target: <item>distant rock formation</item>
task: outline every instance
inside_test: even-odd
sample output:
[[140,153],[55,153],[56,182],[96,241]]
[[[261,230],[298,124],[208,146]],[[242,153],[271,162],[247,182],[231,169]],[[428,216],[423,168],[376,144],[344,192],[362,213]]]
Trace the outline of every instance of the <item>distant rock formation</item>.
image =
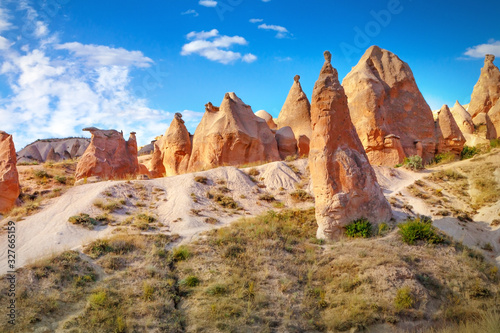
[[36,161],[42,163],[48,161],[56,161],[77,158],[83,155],[90,142],[90,139],[84,138],[67,138],[63,139],[48,139],[38,140],[28,145],[17,153],[17,159],[18,163],[28,162],[27,163]]
[[94,127],[84,128],[83,131],[89,131],[92,135],[90,144],[80,160],[77,166],[75,178],[77,180],[93,176],[97,176],[103,179],[122,179],[131,176],[135,176],[140,173],[140,169],[137,156],[137,145],[135,132],[131,132],[128,142],[123,139],[123,132],[119,132],[115,130],[101,130]]
[[447,105],[443,105],[443,106],[438,113],[438,117],[436,123],[436,137],[438,145],[437,149],[437,153],[444,153],[449,152],[453,153],[458,156],[461,152],[466,141],[450,110]]
[[471,116],[461,104],[460,104],[457,100],[455,104],[450,110],[458,126],[463,134],[473,134],[474,132],[474,124]]
[[334,238],[342,234],[344,226],[356,219],[364,217],[373,223],[389,220],[392,216],[391,207],[385,198],[377,181],[375,173],[368,160],[367,156],[351,120],[346,96],[343,88],[339,83],[337,70],[331,66],[331,52],[325,51],[325,62],[321,70],[319,78],[315,84],[311,101],[312,131],[309,159],[309,165],[316,202],[316,218],[319,227],[317,233],[317,238]]
[[480,125],[484,124],[485,117],[477,117],[482,113],[487,114],[490,110],[500,98],[500,70],[493,63],[495,56],[489,54],[485,56],[484,66],[481,70],[481,73],[478,81],[474,87],[469,106],[468,111],[472,118],[475,125]]
[[166,172],[163,162],[162,140],[161,139],[154,142],[153,141],[154,148],[152,157],[148,165],[148,169],[151,176],[151,177],[156,178],[164,177]]
[[[395,141],[397,136],[404,152],[407,157],[421,153],[425,163],[433,159],[435,151],[435,135],[433,113],[419,90],[410,67],[394,54],[377,46],[372,46],[367,50],[358,63],[344,79],[342,84],[348,98],[350,114],[354,125],[371,163],[377,165],[394,166],[394,157],[399,156],[400,152],[395,152],[399,146]],[[391,140],[387,142],[388,135]]]
[[148,144],[139,148],[138,152],[138,156],[149,155],[153,153],[154,151],[154,142],[157,140],[155,140]]
[[[303,135],[310,139],[312,130],[311,125],[311,106],[307,97],[303,90],[299,81],[301,76],[295,75],[294,81],[284,104],[278,117],[278,128],[289,126],[293,131],[297,140]],[[303,142],[307,142],[304,139]]]
[[192,149],[192,144],[190,136],[182,118],[182,114],[176,113],[172,122],[162,140],[163,150],[163,163],[165,170],[165,175],[168,176],[178,175],[187,172],[190,157]]
[[237,97],[235,93],[226,93],[220,107],[216,107],[211,103],[206,104],[206,111],[194,134],[191,156],[188,171],[193,172],[225,165],[237,165],[262,161],[276,161],[280,159],[276,140],[265,120],[256,116],[252,111],[251,107],[243,103],[241,99]]
[[297,141],[294,134],[293,130],[288,126],[279,129],[276,133],[276,139],[278,146],[278,148],[281,159],[285,159],[289,156],[293,156],[297,154]]
[[264,110],[260,110],[255,113],[256,116],[261,118],[265,120],[271,130],[276,130],[277,128],[277,126],[273,119],[271,114],[270,114]]
[[489,111],[487,115],[489,121],[487,123],[487,139],[489,140],[496,139],[500,138],[500,98],[495,104]]
[[20,193],[20,189],[18,173],[16,166],[16,154],[12,136],[3,131],[0,131],[0,213],[8,211],[15,206],[15,203]]

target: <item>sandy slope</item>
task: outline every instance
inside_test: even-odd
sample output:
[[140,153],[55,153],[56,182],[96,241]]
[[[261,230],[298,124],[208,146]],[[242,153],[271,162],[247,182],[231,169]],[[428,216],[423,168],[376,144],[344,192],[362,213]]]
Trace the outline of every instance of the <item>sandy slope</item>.
[[[269,193],[288,207],[307,208],[313,203],[295,204],[288,195],[300,184],[310,192],[308,181],[307,160],[303,159],[291,163],[301,172],[297,174],[284,162],[276,162],[256,167],[260,174],[254,177],[259,183],[254,183],[246,173],[250,168],[241,170],[234,167],[224,167],[196,173],[144,181],[110,181],[74,187],[39,212],[17,223],[17,268],[41,257],[78,247],[95,239],[108,236],[116,228],[111,226],[102,227],[91,231],[67,222],[69,217],[83,212],[95,216],[101,212],[92,204],[98,198],[106,198],[103,192],[112,192],[115,198],[123,197],[137,186],[142,185],[150,194],[159,188],[164,191],[161,198],[152,194],[147,211],[157,216],[164,226],[159,232],[176,233],[182,237],[182,242],[188,242],[201,232],[213,228],[223,226],[244,216],[256,215],[273,208],[271,204],[257,199],[264,193]],[[433,210],[423,201],[410,195],[406,187],[428,175],[431,171],[414,172],[400,168],[375,167],[376,174],[387,198],[395,197],[398,202],[414,207],[410,210],[403,208],[394,208],[394,216],[399,222],[409,215],[422,214],[434,217],[436,226],[448,234],[470,246],[475,246],[489,242],[495,250],[489,254],[500,263],[500,248],[499,243],[500,229],[492,230],[488,223],[479,222],[463,224],[450,217],[433,216]],[[228,187],[228,193],[243,209],[239,211],[222,208],[206,197],[207,191],[215,191],[222,187]],[[0,237],[0,274],[7,272],[7,238],[5,232]],[[485,221],[494,214],[498,214],[500,202],[491,207],[481,210],[475,221]],[[196,176],[208,177],[208,184],[203,184],[195,181]],[[207,217],[215,217],[219,222],[216,226],[205,222]],[[127,216],[123,210],[114,216],[118,221],[124,220]],[[193,214],[191,210],[197,210],[197,215]],[[473,161],[456,163],[473,163]]]

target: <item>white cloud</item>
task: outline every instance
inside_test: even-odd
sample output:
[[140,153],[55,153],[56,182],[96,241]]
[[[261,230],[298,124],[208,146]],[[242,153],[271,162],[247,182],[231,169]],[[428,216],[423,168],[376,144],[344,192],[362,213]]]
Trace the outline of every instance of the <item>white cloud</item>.
[[[100,45],[85,45],[78,42],[59,44],[45,23],[38,26],[39,32],[33,39],[16,41],[15,45],[0,53],[0,75],[6,77],[10,90],[9,95],[0,97],[0,117],[3,121],[2,129],[14,135],[15,144],[18,149],[37,139],[52,137],[81,136],[86,134],[81,131],[82,128],[92,126],[102,128],[122,130],[126,133],[133,131],[137,132],[139,144],[146,143],[159,134],[163,133],[171,121],[174,113],[150,108],[148,99],[138,97],[134,91],[151,89],[148,85],[131,87],[130,83],[132,79],[131,71],[135,68],[149,67],[155,63],[139,51],[132,51]],[[27,12],[28,16],[36,17],[37,13],[26,4],[19,10]],[[0,41],[0,48],[13,42],[2,37]],[[0,27],[11,26],[1,22],[2,13],[0,10]]]
[[468,48],[466,52],[463,54],[465,55],[472,58],[483,58],[487,54],[492,54],[496,56],[500,57],[500,41],[495,41],[494,39],[490,39],[487,44],[482,44],[478,45]]
[[7,50],[12,44],[11,42],[2,36],[0,36],[0,50]]
[[250,19],[249,22],[252,23],[258,23],[263,22],[263,19],[262,19],[252,18],[254,19]]
[[277,38],[284,38],[289,36],[289,32],[285,27],[276,25],[269,25],[264,23],[258,26],[259,29],[270,30],[275,31],[277,32],[276,37]]
[[209,0],[200,0],[199,3],[201,6],[210,7],[216,7],[217,5],[217,1]]
[[37,21],[36,23],[36,27],[34,33],[36,37],[43,37],[47,35],[48,33],[48,29],[46,25],[41,21]]
[[181,15],[193,15],[195,17],[199,16],[198,12],[197,11],[193,9],[190,9],[186,11],[181,13]]
[[272,0],[262,0],[262,2],[270,2]]
[[144,56],[142,52],[138,51],[129,51],[122,48],[113,48],[106,46],[89,44],[89,45],[82,44],[78,42],[72,42],[63,44],[55,45],[55,49],[62,50],[68,50],[77,57],[82,59],[88,64],[92,66],[133,66],[141,68],[150,67],[154,60]]
[[232,63],[240,59],[245,62],[252,62],[258,58],[251,54],[242,55],[241,53],[228,50],[235,45],[247,45],[248,43],[243,37],[237,36],[232,36],[232,37],[219,34],[218,30],[214,29],[210,31],[191,32],[185,37],[192,41],[182,46],[181,55],[185,56],[193,54],[197,54],[210,60],[225,64]]
[[0,33],[1,33],[12,28],[12,24],[9,22],[9,18],[6,12],[3,8],[0,8]]

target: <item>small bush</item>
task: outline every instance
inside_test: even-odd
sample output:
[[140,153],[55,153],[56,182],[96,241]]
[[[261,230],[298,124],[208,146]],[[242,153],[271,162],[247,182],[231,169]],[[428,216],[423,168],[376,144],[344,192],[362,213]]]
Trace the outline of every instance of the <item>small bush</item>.
[[172,254],[174,260],[177,261],[182,261],[187,260],[190,256],[191,254],[189,250],[186,246],[180,246],[175,248],[174,247]]
[[53,177],[44,170],[34,170],[33,173],[34,177],[40,179],[47,178],[51,178]]
[[249,176],[253,176],[254,177],[259,175],[261,173],[255,168],[253,168],[249,170],[248,173]]
[[415,303],[415,300],[413,296],[409,287],[404,287],[399,289],[398,288],[396,296],[394,300],[394,304],[396,309],[399,310],[409,309],[413,307]]
[[267,193],[260,195],[258,199],[262,201],[272,202],[276,200],[274,196],[268,193]]
[[204,223],[213,224],[217,224],[219,222],[216,218],[212,217],[207,217],[204,221],[206,222]]
[[216,194],[210,194],[215,202],[221,206],[225,208],[237,209],[240,207],[239,206],[235,200],[231,197],[227,196],[223,196],[225,195],[218,193]]
[[446,152],[444,153],[440,153],[435,155],[434,159],[434,163],[437,164],[441,164],[448,163],[452,162],[456,160],[456,156],[452,153],[450,152]]
[[423,161],[421,157],[417,155],[414,155],[404,159],[404,166],[409,169],[414,171],[419,170],[424,168],[423,165]]
[[66,184],[67,180],[68,179],[64,176],[55,176],[55,180],[61,184]]
[[371,236],[372,232],[372,225],[369,221],[364,218],[362,218],[352,222],[345,227],[345,232],[348,237],[357,238],[359,237],[364,238],[368,238]]
[[197,176],[193,179],[197,182],[203,184],[207,184],[208,182],[208,178],[206,177],[201,176]]
[[314,197],[305,191],[301,189],[300,189],[290,193],[290,197],[291,197],[293,201],[298,202],[303,202],[314,201]]
[[104,255],[113,251],[113,248],[109,245],[109,241],[107,240],[100,240],[102,239],[94,241],[87,246],[86,251],[89,257],[96,259]]
[[143,284],[143,299],[147,301],[149,301],[153,300],[153,298],[155,290],[154,286],[150,285],[148,282],[144,281]]
[[218,296],[223,295],[227,292],[227,288],[223,285],[219,284],[216,284],[211,286],[206,290],[207,294],[214,296]]
[[476,155],[480,152],[478,148],[476,147],[474,147],[464,146],[462,151],[460,155],[460,159],[462,160],[469,159]]
[[494,139],[490,140],[490,146],[491,148],[495,148],[500,147],[500,138],[496,138],[498,139]]
[[429,218],[425,217],[419,217],[417,218],[410,218],[404,223],[398,226],[400,235],[402,236],[402,240],[406,243],[410,245],[415,244],[415,241],[421,240],[425,241],[430,244],[437,244],[443,242],[443,238],[437,233],[436,229],[432,226],[432,222]]
[[97,220],[93,218],[92,218],[87,214],[81,213],[81,214],[77,216],[73,216],[68,219],[68,222],[73,223],[71,224],[81,225],[90,229],[93,229],[94,226],[98,224]]
[[195,276],[192,275],[187,277],[179,283],[181,283],[181,285],[185,285],[189,287],[195,287],[199,285],[200,283],[200,279]]

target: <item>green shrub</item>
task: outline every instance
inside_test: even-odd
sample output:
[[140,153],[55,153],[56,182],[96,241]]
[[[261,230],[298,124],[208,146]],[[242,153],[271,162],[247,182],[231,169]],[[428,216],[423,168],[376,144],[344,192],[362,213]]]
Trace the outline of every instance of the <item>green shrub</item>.
[[300,189],[290,193],[290,195],[293,201],[297,202],[301,202],[314,201],[314,197],[305,191],[301,189]]
[[87,214],[81,213],[81,214],[77,216],[73,216],[68,219],[68,223],[69,222],[73,224],[81,225],[87,228],[92,229],[93,229],[94,226],[98,224],[98,222],[96,219],[92,218]]
[[113,251],[113,248],[109,245],[109,241],[107,240],[97,240],[91,243],[90,243],[86,249],[88,256],[94,259],[96,259],[108,253]]
[[249,170],[248,173],[249,176],[253,176],[254,177],[259,175],[261,173],[255,168],[253,168]]
[[496,139],[490,140],[490,146],[491,148],[495,148],[500,147],[500,138],[498,138]]
[[271,202],[276,200],[274,196],[268,193],[266,193],[261,195],[260,195],[258,199],[262,201],[264,201]]
[[182,261],[187,260],[190,256],[191,254],[189,250],[186,246],[180,246],[173,249],[173,259],[176,261]]
[[223,295],[227,292],[227,288],[223,285],[219,284],[216,284],[211,286],[206,290],[207,294],[214,296],[218,296]]
[[460,159],[463,160],[472,158],[475,155],[479,153],[479,149],[476,147],[470,147],[466,145],[465,145],[460,155]]
[[237,203],[232,197],[226,196],[220,193],[215,193],[217,194],[210,194],[215,202],[221,206],[225,208],[237,209],[240,207]]
[[346,226],[345,227],[345,232],[348,237],[357,238],[359,237],[364,238],[368,238],[371,236],[372,232],[372,225],[367,219],[363,218],[362,218],[352,222]]
[[62,184],[66,184],[67,180],[68,179],[64,176],[55,176],[55,180],[60,183]]
[[421,157],[417,155],[414,155],[404,159],[404,166],[409,169],[417,171],[416,170],[424,169],[423,168],[423,161]]
[[445,163],[449,163],[455,161],[456,159],[456,155],[450,152],[446,152],[444,153],[440,153],[435,155],[434,160],[433,160],[435,164]]
[[401,288],[397,290],[397,292],[396,296],[394,300],[394,304],[396,309],[399,310],[409,309],[413,307],[415,303],[415,300],[411,292],[410,288],[406,286]]
[[192,275],[187,277],[179,283],[183,284],[181,285],[185,285],[189,287],[195,287],[199,285],[200,283],[200,281],[198,277]]
[[427,217],[419,217],[415,218],[409,218],[405,223],[398,225],[400,235],[402,236],[402,240],[406,243],[410,245],[415,244],[415,241],[421,240],[425,241],[430,244],[437,244],[443,242],[443,238],[438,234],[436,230],[432,225],[432,220]]
[[34,170],[33,173],[34,177],[40,179],[47,178],[51,178],[53,177],[44,170]]

